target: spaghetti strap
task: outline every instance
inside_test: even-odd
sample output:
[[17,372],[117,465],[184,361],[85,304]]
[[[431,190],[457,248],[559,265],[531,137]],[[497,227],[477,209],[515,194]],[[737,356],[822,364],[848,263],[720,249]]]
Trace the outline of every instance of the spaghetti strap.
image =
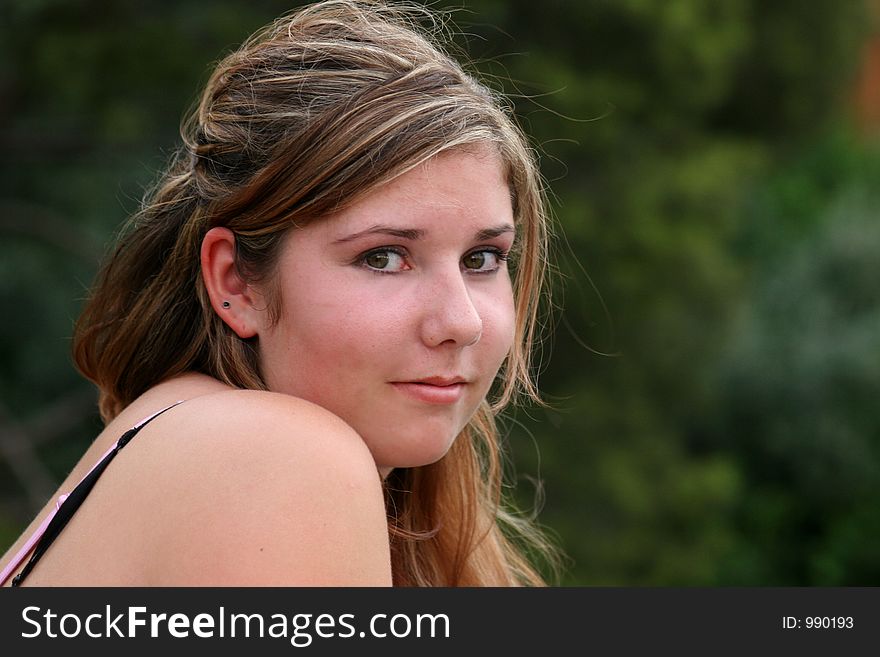
[[186,400],[180,400],[142,419],[123,434],[102,456],[70,493],[59,495],[53,509],[18,552],[0,573],[0,587],[7,579],[13,573],[32,550],[31,558],[19,574],[13,578],[11,586],[17,587],[30,572],[51,544],[64,528],[91,490],[100,476],[119,451],[145,426],[155,418]]

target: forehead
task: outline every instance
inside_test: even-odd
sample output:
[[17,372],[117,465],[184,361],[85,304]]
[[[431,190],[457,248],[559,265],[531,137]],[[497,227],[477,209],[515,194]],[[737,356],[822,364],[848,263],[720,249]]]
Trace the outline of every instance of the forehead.
[[462,224],[479,226],[513,222],[510,189],[501,158],[487,149],[475,151],[455,150],[442,153],[433,157],[389,182],[378,187],[345,209],[313,224],[326,232],[340,234],[369,227],[370,223],[398,224],[404,227],[427,229],[438,221],[447,225],[452,221]]

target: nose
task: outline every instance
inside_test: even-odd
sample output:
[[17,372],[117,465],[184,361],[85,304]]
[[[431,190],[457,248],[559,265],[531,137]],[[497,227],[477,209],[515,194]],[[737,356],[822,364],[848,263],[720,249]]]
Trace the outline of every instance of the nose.
[[425,311],[421,329],[423,343],[431,348],[447,343],[461,347],[472,346],[480,340],[483,328],[482,318],[475,305],[463,274],[456,266],[456,271],[436,277],[424,290]]

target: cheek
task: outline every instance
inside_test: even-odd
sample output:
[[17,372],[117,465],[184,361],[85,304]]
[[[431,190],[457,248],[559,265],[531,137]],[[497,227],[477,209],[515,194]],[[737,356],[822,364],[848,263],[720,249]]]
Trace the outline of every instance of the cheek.
[[499,367],[512,348],[515,337],[515,306],[511,291],[496,295],[486,299],[481,312],[484,328],[481,341],[488,352],[487,356],[497,363],[496,367]]
[[330,289],[325,285],[321,294],[303,294],[285,307],[284,319],[291,328],[288,336],[289,346],[309,367],[312,376],[323,377],[332,373],[336,376],[356,375],[364,367],[377,365],[376,360],[387,357],[390,338],[396,335],[395,323],[398,319],[383,303],[382,298],[371,298],[363,292],[340,285]]

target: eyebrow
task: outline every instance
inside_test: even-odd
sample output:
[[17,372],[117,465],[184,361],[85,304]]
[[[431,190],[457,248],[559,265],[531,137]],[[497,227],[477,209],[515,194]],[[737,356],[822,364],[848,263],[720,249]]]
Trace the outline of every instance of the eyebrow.
[[513,225],[505,223],[495,227],[482,230],[476,234],[476,240],[479,241],[491,239],[509,233],[515,233],[515,229]]
[[[333,244],[340,244],[350,242],[361,238],[365,236],[377,234],[391,236],[413,241],[421,239],[425,237],[427,231],[420,229],[405,229],[397,228],[381,225],[375,225],[364,230],[334,240]],[[506,223],[494,227],[481,230],[476,233],[475,239],[479,241],[491,239],[507,233],[515,232],[514,226]]]

